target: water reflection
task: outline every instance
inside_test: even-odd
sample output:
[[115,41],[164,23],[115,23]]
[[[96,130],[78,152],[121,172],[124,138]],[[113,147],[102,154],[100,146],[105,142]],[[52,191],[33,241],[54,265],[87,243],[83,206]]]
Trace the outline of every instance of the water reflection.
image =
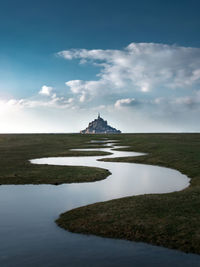
[[[74,192],[80,187],[83,192],[82,195],[86,194],[87,195],[94,194],[97,196],[101,196],[101,199],[96,198],[95,202],[110,199],[117,198],[125,196],[134,195],[154,193],[166,193],[181,190],[185,188],[189,185],[189,181],[188,177],[175,170],[167,168],[160,167],[141,164],[97,161],[100,159],[105,158],[140,156],[145,154],[141,153],[122,151],[118,151],[112,150],[118,148],[125,148],[120,146],[115,146],[112,148],[84,149],[75,149],[81,151],[103,151],[111,153],[113,155],[103,156],[64,157],[58,157],[44,158],[31,160],[32,163],[37,164],[41,164],[73,166],[83,166],[98,167],[107,169],[112,173],[107,179],[94,183],[81,184],[69,185],[68,188],[73,187]],[[113,144],[107,142],[107,145],[113,145]]]
[[[6,267],[27,266],[108,266],[197,266],[200,260],[199,256],[180,252],[141,243],[130,242],[121,240],[116,240],[70,233],[56,226],[54,221],[63,211],[91,203],[120,197],[127,195],[140,194],[146,192],[164,192],[180,190],[188,185],[189,179],[177,171],[153,166],[140,165],[136,164],[101,162],[96,160],[103,157],[71,157],[67,158],[51,158],[31,161],[42,164],[45,163],[63,165],[75,165],[96,166],[109,169],[113,174],[103,181],[91,183],[75,184],[65,184],[57,186],[51,185],[12,185],[0,187],[0,234],[1,238],[0,247],[0,266]],[[142,155],[140,153],[112,151],[113,155],[105,157]],[[102,151],[111,151],[109,147]]]

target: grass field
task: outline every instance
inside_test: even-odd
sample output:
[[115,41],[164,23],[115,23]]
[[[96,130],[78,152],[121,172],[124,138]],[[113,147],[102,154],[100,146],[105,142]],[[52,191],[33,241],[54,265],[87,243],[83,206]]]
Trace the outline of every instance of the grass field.
[[200,134],[142,134],[100,135],[58,134],[16,134],[12,135],[0,135],[0,184],[53,184],[94,181],[106,178],[110,173],[106,170],[97,168],[62,166],[34,165],[29,163],[29,159],[52,156],[72,156],[95,155],[105,155],[105,153],[99,152],[88,152],[68,151],[72,148],[100,147],[100,145],[87,143],[92,139],[107,138],[119,140],[119,145],[130,145],[126,150],[140,152],[148,152],[146,156],[122,158],[114,159],[114,161],[133,162],[164,166],[179,170],[191,178],[191,183],[190,187],[182,191],[168,194],[158,194],[135,196],[95,204],[72,210],[61,215],[57,221],[58,225],[70,231],[75,232],[146,242],[167,247],[200,254],[200,229],[199,225],[200,219]]
[[120,145],[129,145],[128,151],[147,152],[148,155],[140,157],[118,158],[113,161],[128,162],[133,162],[164,166],[176,169],[185,174],[191,178],[191,186],[180,192],[165,194],[158,194],[135,196],[95,204],[75,209],[62,214],[57,221],[58,225],[70,231],[80,233],[100,235],[105,237],[118,238],[145,242],[194,253],[200,254],[200,152],[200,134],[125,134],[108,137],[112,139],[118,139]]
[[0,134],[0,184],[55,184],[79,182],[88,182],[100,180],[105,178],[110,174],[108,170],[98,168],[62,166],[36,165],[29,163],[30,159],[53,156],[73,156],[96,155],[106,155],[106,153],[98,152],[87,152],[69,151],[70,148],[80,148],[91,145],[86,143],[91,139],[91,137],[77,134],[66,135],[62,134],[20,134],[4,135]]

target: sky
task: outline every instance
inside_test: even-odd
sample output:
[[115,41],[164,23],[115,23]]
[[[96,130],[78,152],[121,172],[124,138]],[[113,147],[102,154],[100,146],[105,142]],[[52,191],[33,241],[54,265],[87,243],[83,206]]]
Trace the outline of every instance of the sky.
[[78,132],[86,127],[88,123],[97,117],[98,113],[112,126],[124,132],[200,132],[199,118],[200,112],[200,18],[199,14],[200,6],[199,0],[105,0],[33,0],[0,0],[0,133]]

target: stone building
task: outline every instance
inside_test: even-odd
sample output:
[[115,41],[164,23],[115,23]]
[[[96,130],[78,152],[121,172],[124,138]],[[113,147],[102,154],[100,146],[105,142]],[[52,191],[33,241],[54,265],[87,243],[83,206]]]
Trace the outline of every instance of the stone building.
[[89,124],[87,128],[81,131],[80,132],[80,133],[85,134],[117,134],[121,133],[121,131],[114,128],[108,125],[106,121],[102,118],[101,119],[100,114],[98,114],[98,118],[91,122]]

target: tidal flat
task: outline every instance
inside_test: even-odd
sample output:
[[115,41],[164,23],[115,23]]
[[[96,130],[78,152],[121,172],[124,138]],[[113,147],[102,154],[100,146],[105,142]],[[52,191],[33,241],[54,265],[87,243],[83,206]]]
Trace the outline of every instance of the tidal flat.
[[200,216],[200,134],[125,134],[121,135],[117,135],[111,138],[119,140],[119,144],[123,146],[129,146],[126,151],[135,151],[148,153],[147,155],[138,157],[117,158],[113,159],[109,158],[104,160],[110,161],[138,163],[163,166],[175,169],[191,178],[191,185],[183,191],[164,194],[155,194],[136,196],[118,199],[94,204],[72,210],[62,214],[57,221],[58,225],[70,231],[81,233],[98,235],[106,237],[117,238],[145,242],[157,245],[180,250],[187,252],[200,254],[200,230],[199,226]]
[[[91,167],[81,167],[42,165],[36,165],[30,164],[29,160],[34,158],[49,157],[76,156],[101,156],[109,154],[99,151],[69,151],[69,149],[83,148],[100,148],[104,147],[104,143],[88,143],[92,140],[106,138],[118,140],[119,145],[126,146],[130,146],[122,150],[149,153],[145,155],[137,157],[117,158],[114,159],[110,158],[104,160],[111,161],[137,163],[156,165],[172,168],[177,170],[191,178],[190,186],[183,191],[165,194],[149,194],[118,199],[77,208],[62,214],[56,221],[59,226],[73,232],[91,234],[107,237],[124,239],[144,242],[193,253],[200,254],[200,231],[199,227],[200,211],[200,134],[133,134],[111,135],[90,135],[68,134],[26,134],[24,135],[0,135],[0,155],[1,159],[0,174],[0,178],[1,184],[54,184],[67,183],[88,182],[104,179],[109,175],[108,171],[104,169]],[[59,213],[64,211],[63,206]]]
[[55,156],[55,157],[70,156],[83,156],[106,155],[108,154],[106,153],[96,151],[94,152],[84,152],[70,151],[71,148],[84,147],[91,138],[88,136],[82,136],[78,134],[4,134],[0,134],[0,184],[52,184],[56,185],[64,183],[83,182],[90,182],[105,179],[110,174],[107,170],[98,168],[87,168],[80,166],[76,167],[66,166],[33,165],[28,161],[32,158]]

